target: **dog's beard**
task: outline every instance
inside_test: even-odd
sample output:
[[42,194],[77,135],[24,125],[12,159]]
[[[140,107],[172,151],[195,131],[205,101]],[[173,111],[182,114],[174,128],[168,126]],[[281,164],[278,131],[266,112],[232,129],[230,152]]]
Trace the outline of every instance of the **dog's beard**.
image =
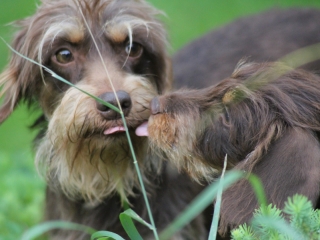
[[[139,187],[139,184],[127,138],[124,132],[107,135],[104,131],[122,123],[122,120],[110,121],[104,121],[97,112],[96,108],[95,101],[85,94],[80,92],[76,88],[71,88],[64,96],[61,102],[54,112],[49,122],[48,129],[38,148],[36,158],[36,163],[40,171],[44,171],[48,181],[53,186],[58,185],[70,199],[84,199],[88,202],[101,202],[105,197],[117,192],[123,200],[127,200],[127,196],[134,195],[133,191],[134,187]],[[148,183],[145,173],[150,169],[154,167],[155,162],[145,159],[148,146],[146,138],[142,138],[133,134],[133,128],[140,122],[148,118],[149,112],[145,107],[147,102],[153,97],[154,93],[150,90],[150,86],[142,87],[139,83],[137,88],[132,89],[131,94],[135,99],[135,95],[144,96],[139,101],[142,106],[136,103],[132,108],[132,113],[127,119],[129,131],[139,166],[142,167],[142,174],[146,183]],[[85,85],[79,85],[81,89],[94,93],[95,89],[91,86]],[[149,92],[145,92],[148,88]]]
[[[68,144],[60,144],[54,143],[46,136],[39,147],[36,158],[37,164],[44,165],[49,183],[57,184],[57,182],[66,195],[72,199],[78,199],[83,198],[87,201],[91,202],[98,201],[102,201],[104,197],[108,196],[116,191],[121,195],[122,199],[126,199],[126,196],[133,195],[132,190],[134,186],[138,186],[138,184],[130,152],[127,141],[123,138],[114,142],[114,140],[88,139],[82,140],[75,142],[68,142]],[[140,162],[144,162],[143,156],[136,155]],[[147,145],[143,143],[140,145]]]

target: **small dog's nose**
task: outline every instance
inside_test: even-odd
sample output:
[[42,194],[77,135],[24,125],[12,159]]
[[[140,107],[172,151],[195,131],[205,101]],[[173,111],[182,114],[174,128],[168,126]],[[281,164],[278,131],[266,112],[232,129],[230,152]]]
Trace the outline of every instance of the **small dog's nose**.
[[[118,105],[116,97],[117,96],[123,112],[124,116],[128,115],[131,109],[132,104],[130,96],[127,92],[121,90],[116,92],[116,95],[112,92],[108,92],[104,93],[99,96],[98,97],[104,101],[113,105],[118,108]],[[113,120],[120,119],[121,117],[120,113],[117,112],[106,106],[101,103],[97,102],[97,108],[102,116],[107,120]]]
[[162,112],[161,108],[160,101],[159,97],[154,97],[151,102],[150,105],[151,113],[154,115],[158,114]]

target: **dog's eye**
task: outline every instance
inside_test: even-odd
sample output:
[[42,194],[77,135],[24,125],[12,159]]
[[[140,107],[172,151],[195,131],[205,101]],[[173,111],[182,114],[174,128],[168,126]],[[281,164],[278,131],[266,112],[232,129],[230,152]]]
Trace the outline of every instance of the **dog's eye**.
[[137,58],[141,56],[143,51],[143,47],[138,43],[134,42],[133,41],[131,45],[130,42],[128,42],[125,47],[125,50],[129,57],[133,58]]
[[66,64],[72,61],[73,61],[73,57],[72,53],[69,50],[65,49],[61,49],[63,50],[59,50],[56,54],[56,58],[58,62],[62,64]]

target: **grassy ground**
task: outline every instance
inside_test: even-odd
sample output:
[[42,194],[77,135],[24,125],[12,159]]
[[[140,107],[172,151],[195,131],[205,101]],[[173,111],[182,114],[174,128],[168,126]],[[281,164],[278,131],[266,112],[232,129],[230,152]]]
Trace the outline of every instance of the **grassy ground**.
[[[43,195],[44,183],[37,175],[34,169],[33,162],[33,157],[31,149],[31,143],[35,133],[29,131],[28,127],[37,114],[30,115],[24,106],[20,105],[16,111],[11,115],[7,121],[0,126],[0,240],[19,239],[23,231],[41,220],[43,201]],[[283,7],[304,5],[320,7],[320,2],[317,0],[311,0],[303,2],[300,0],[273,0],[269,1],[243,0],[226,0],[222,1],[214,0],[200,0],[202,1],[188,0],[181,1],[175,0],[150,0],[151,3],[164,11],[167,15],[164,20],[168,28],[172,47],[170,50],[173,53],[182,46],[191,40],[213,28],[218,27],[238,17],[258,12],[273,6],[279,6]],[[9,41],[13,32],[12,28],[5,26],[5,24],[25,16],[31,15],[35,9],[37,1],[35,0],[28,1],[24,0],[2,0],[0,4],[0,36]],[[4,44],[0,41],[0,69],[2,69],[7,61],[9,52]]]

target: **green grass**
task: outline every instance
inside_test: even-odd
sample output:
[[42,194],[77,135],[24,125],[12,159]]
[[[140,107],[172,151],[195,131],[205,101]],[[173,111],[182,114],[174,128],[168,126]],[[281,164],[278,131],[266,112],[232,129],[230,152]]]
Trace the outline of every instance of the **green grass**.
[[[7,121],[0,126],[0,240],[18,239],[24,230],[40,221],[42,216],[44,183],[37,175],[33,165],[33,157],[31,147],[31,143],[36,133],[30,131],[28,128],[37,114],[30,115],[22,103],[15,112],[9,117]],[[218,27],[238,17],[257,12],[276,5],[283,7],[295,5],[307,5],[320,7],[320,2],[316,1],[309,1],[304,3],[300,0],[279,0],[269,1],[239,0],[226,0],[222,1],[214,0],[200,0],[202,1],[188,0],[181,1],[173,0],[150,0],[153,5],[163,10],[168,15],[164,19],[169,31],[170,42],[172,46],[171,53],[175,51],[191,40],[199,36],[213,28]],[[9,41],[13,33],[13,29],[3,25],[25,16],[31,15],[35,9],[37,1],[15,0],[2,0],[0,4],[0,36]],[[2,69],[8,60],[9,49],[0,41],[0,69]]]
[[16,239],[25,230],[41,220],[42,216],[41,212],[43,204],[43,184],[35,172],[32,162],[32,158],[28,152],[22,151],[10,154],[0,152],[0,194],[1,198],[0,203],[0,239],[10,240],[11,239]]

